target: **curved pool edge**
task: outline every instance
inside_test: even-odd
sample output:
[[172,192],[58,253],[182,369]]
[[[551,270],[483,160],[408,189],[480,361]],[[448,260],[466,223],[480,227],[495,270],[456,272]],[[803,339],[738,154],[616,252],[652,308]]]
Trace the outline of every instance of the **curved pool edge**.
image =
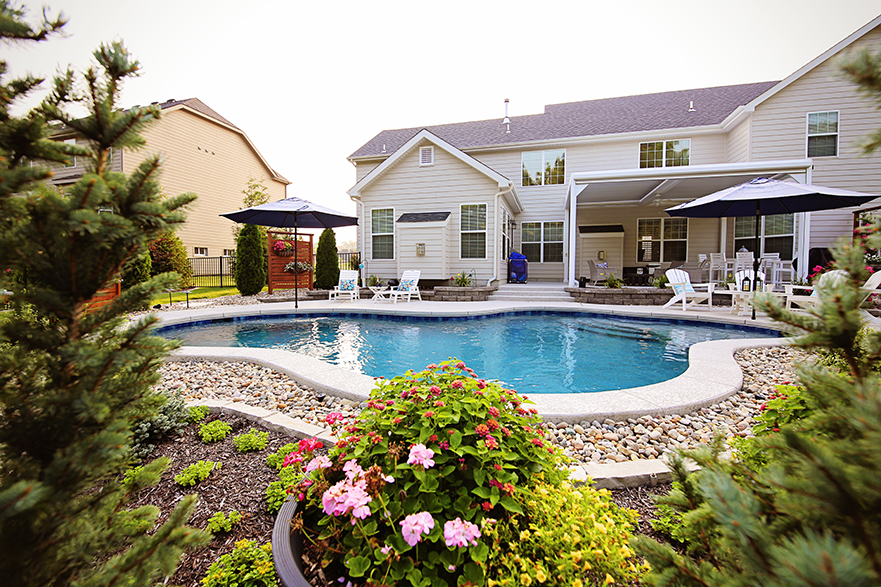
[[[757,338],[703,342],[692,346],[689,351],[689,367],[682,375],[660,383],[622,390],[573,394],[539,394],[528,397],[544,419],[553,422],[573,422],[612,419],[618,421],[649,415],[686,414],[722,401],[742,388],[743,374],[732,355],[741,348],[783,345],[789,340],[782,338]],[[654,307],[597,305],[572,303],[434,302],[413,302],[399,305],[359,302],[302,302],[297,310],[292,303],[263,304],[248,306],[225,306],[159,314],[159,327],[210,320],[258,315],[265,316],[321,312],[345,314],[393,314],[411,316],[456,316],[485,315],[521,311],[554,311],[708,322],[777,329],[769,320],[734,316],[722,311],[685,312]],[[375,386],[375,378],[289,351],[240,347],[181,347],[168,360],[249,361],[286,374],[299,384],[335,396],[357,401],[364,401]]]

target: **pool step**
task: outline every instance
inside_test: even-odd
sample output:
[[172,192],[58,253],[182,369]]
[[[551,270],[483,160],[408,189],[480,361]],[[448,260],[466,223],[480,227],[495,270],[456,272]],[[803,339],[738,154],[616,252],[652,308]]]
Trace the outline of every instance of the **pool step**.
[[498,290],[490,296],[490,301],[539,302],[573,302],[574,300],[570,294],[564,291],[565,284],[561,283],[554,283],[534,282],[523,284],[500,284]]

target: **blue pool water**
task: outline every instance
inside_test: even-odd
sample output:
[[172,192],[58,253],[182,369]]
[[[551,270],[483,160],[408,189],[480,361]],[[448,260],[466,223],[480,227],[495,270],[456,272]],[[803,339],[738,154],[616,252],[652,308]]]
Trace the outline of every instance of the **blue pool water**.
[[660,382],[677,376],[686,370],[688,347],[701,341],[737,338],[777,337],[777,331],[731,326],[562,313],[504,314],[466,319],[433,319],[392,316],[291,315],[278,317],[217,320],[158,329],[160,335],[181,340],[183,345],[271,348],[297,352],[371,376],[391,377],[454,357],[463,361],[482,378],[500,380],[521,393],[571,393],[622,389]]

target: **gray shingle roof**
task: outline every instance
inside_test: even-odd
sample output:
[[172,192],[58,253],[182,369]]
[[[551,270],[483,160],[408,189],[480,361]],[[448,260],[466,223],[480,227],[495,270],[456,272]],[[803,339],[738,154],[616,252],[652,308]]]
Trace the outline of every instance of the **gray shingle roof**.
[[[511,117],[510,134],[506,133],[500,117],[496,119],[382,131],[352,154],[351,158],[391,154],[424,128],[460,149],[547,140],[714,125],[719,124],[738,107],[746,104],[779,82],[756,83],[686,90],[549,105],[542,114]],[[693,101],[694,111],[689,112],[689,105]]]
[[178,100],[171,99],[159,104],[161,110],[182,104],[233,128],[240,130],[240,129],[206,105],[202,101],[197,98],[190,98],[192,99]]

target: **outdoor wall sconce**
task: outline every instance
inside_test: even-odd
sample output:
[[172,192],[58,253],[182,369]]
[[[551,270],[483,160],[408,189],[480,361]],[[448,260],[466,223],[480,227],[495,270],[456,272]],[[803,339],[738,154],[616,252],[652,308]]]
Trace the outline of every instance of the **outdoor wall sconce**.
[[426,250],[425,244],[423,243],[417,243],[416,246],[416,254],[419,256],[425,256]]
[[597,259],[600,261],[604,261],[606,258],[606,254],[605,250],[601,250],[597,251]]

